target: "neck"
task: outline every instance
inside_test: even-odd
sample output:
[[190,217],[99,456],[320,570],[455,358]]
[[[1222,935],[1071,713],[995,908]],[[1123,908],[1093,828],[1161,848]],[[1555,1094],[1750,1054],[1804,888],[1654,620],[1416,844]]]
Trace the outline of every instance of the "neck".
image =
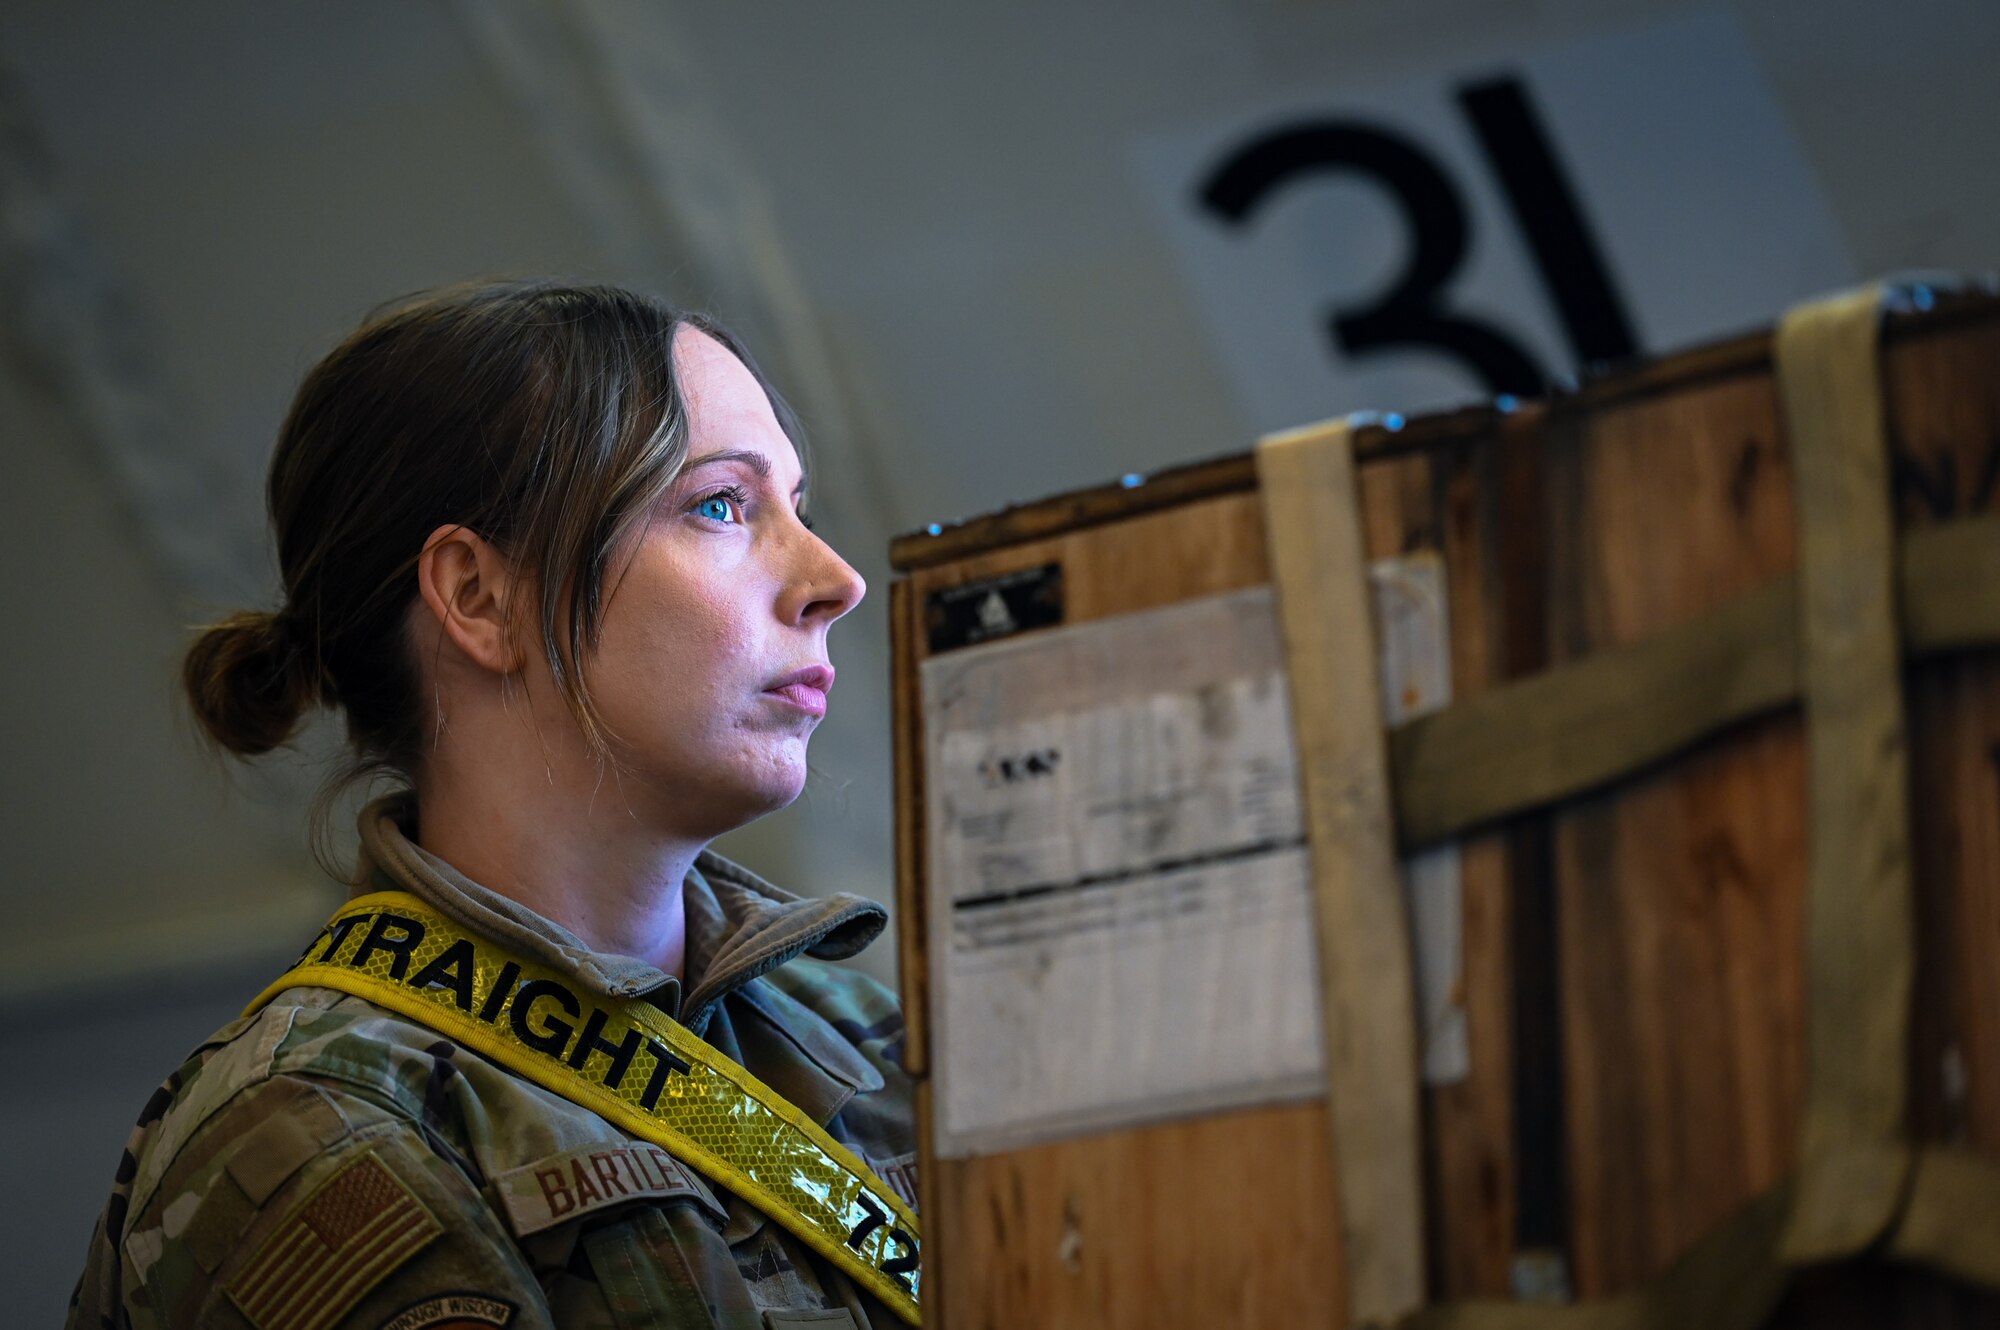
[[420,785],[417,843],[468,877],[567,928],[594,949],[636,957],[685,980],[686,920],[682,886],[706,840],[664,833],[633,813],[611,774],[578,782],[536,763],[530,780],[509,780],[523,769],[513,762],[429,762]]

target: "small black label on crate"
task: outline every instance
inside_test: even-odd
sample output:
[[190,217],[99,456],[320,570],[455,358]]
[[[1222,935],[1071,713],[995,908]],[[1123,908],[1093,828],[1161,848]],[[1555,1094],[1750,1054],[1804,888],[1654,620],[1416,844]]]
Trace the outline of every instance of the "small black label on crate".
[[927,597],[926,620],[929,651],[934,654],[1005,637],[1024,631],[1061,624],[1065,615],[1061,564],[1052,563],[933,592]]

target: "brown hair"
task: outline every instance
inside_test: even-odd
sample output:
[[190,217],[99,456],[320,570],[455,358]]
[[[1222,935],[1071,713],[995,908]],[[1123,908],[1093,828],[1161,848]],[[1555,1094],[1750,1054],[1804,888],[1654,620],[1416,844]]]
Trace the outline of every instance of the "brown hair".
[[438,526],[458,522],[492,542],[536,579],[538,638],[560,693],[594,749],[606,753],[605,731],[581,666],[597,642],[610,567],[622,540],[675,479],[687,455],[687,420],[672,357],[674,334],[689,325],[722,342],[763,382],[786,434],[804,451],[794,418],[735,339],[707,319],[626,289],[540,280],[484,283],[426,293],[379,311],[309,371],[281,429],[266,488],[285,601],[277,612],[241,612],[201,632],[184,661],[183,681],[196,716],[217,746],[250,757],[287,743],[315,704],[343,710],[355,761],[332,789],[368,774],[413,775],[427,724],[406,624],[420,548]]

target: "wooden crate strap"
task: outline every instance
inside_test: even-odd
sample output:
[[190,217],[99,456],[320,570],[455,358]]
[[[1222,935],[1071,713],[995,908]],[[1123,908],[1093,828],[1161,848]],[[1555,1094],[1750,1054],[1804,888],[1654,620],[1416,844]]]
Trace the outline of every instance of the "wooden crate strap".
[[2000,1161],[1959,1147],[1927,1146],[1918,1153],[1908,1197],[1886,1249],[1893,1258],[1925,1264],[1963,1280],[2000,1289]]
[[1799,528],[1800,647],[1807,742],[1808,838],[1806,921],[1806,1099],[1797,1197],[1782,1246],[1793,1261],[1827,1260],[1859,1251],[1890,1227],[1907,1179],[1912,1154],[1904,1140],[1907,1048],[1915,966],[1907,735],[1902,694],[1886,408],[1878,343],[1883,290],[1872,287],[1793,310],[1781,323],[1775,343],[1780,399],[1792,450]]
[[1422,1306],[1425,1290],[1418,1053],[1411,953],[1395,850],[1384,732],[1350,428],[1344,423],[1269,437],[1258,444],[1257,462],[1278,612],[1286,656],[1316,905],[1322,1028],[1351,1326],[1389,1324]]
[[[1391,770],[1399,844],[1406,853],[1503,818],[1583,794],[1644,770],[1736,724],[1795,702],[1801,695],[1798,578],[1787,575],[1667,632],[1491,689],[1390,730]],[[1901,536],[1897,566],[1904,653],[1916,658],[2000,642],[2000,517],[1984,516],[1919,529]]]

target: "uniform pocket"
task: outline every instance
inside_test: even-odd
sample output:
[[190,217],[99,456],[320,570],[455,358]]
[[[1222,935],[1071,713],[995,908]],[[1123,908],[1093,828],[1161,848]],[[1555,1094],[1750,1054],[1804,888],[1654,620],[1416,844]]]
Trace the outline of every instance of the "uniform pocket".
[[579,1242],[616,1330],[763,1330],[763,1325],[728,1247],[696,1207],[684,1204],[632,1208],[611,1222],[583,1231]]

